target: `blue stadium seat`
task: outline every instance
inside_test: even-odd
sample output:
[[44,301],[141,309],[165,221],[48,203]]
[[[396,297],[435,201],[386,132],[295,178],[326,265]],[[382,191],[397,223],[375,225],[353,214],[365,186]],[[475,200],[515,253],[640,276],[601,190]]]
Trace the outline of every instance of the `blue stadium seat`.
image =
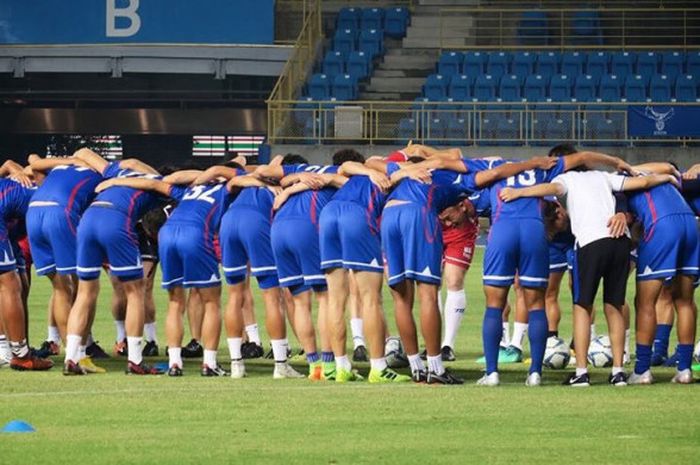
[[658,74],[651,77],[649,88],[649,98],[654,102],[672,102],[672,79],[665,75]]
[[545,12],[534,10],[523,12],[518,24],[518,31],[517,29],[518,40],[521,45],[547,45],[549,40],[548,20]]
[[499,101],[508,102],[519,102],[523,100],[522,90],[523,78],[517,75],[508,75],[501,78],[499,89]]
[[496,52],[491,54],[490,52],[487,65],[486,72],[492,76],[497,79],[504,75],[509,74],[510,64],[512,57],[510,53],[506,52]]
[[448,121],[445,135],[447,139],[451,139],[450,143],[455,142],[459,142],[464,143],[465,140],[468,139],[469,129],[469,119],[461,117],[451,118]]
[[600,100],[604,102],[619,102],[622,98],[622,79],[615,75],[607,75],[601,77],[599,95]]
[[474,86],[473,100],[483,102],[494,101],[496,98],[496,87],[497,79],[490,75],[486,74],[487,75],[481,75],[476,78]]
[[412,118],[403,118],[399,121],[398,130],[398,135],[400,143],[405,143],[406,140],[414,140],[419,138],[419,128],[418,119]]
[[410,14],[407,8],[403,7],[391,7],[386,10],[384,21],[384,30],[386,35],[393,38],[403,38],[406,34],[407,28],[410,21]]
[[561,68],[561,74],[571,76],[572,78],[581,74],[583,74],[583,71],[586,58],[584,54],[579,52],[567,52],[562,55]]
[[437,101],[447,97],[448,78],[440,74],[433,74],[428,76],[427,80],[423,87],[423,95],[433,101]]
[[331,79],[327,75],[323,74],[313,74],[308,84],[309,94],[313,100],[327,100],[331,95]]
[[690,75],[684,75],[676,77],[675,90],[674,94],[677,101],[680,102],[696,102],[698,98],[698,89],[697,82],[694,76]]
[[342,53],[346,56],[351,52],[356,49],[356,30],[350,29],[340,29],[336,31],[333,42],[333,50],[338,51]]
[[643,52],[638,54],[637,59],[636,74],[644,76],[648,78],[658,73],[659,63],[659,54],[655,52]]
[[559,69],[561,61],[561,55],[557,52],[543,52],[538,55],[537,60],[536,72],[540,75],[548,77],[559,73]]
[[695,52],[688,52],[686,59],[686,74],[696,76],[700,76],[700,50]]
[[441,144],[443,139],[444,139],[447,127],[447,121],[443,119],[437,118],[429,118],[426,123],[423,127],[423,136],[426,138],[429,145],[434,145]]
[[611,74],[618,76],[619,79],[624,80],[628,75],[633,74],[636,65],[637,55],[632,52],[616,52],[612,54],[611,63]]
[[475,78],[464,74],[460,75],[456,75],[452,76],[448,89],[448,95],[456,101],[466,101],[471,100],[472,94],[472,89]]
[[579,11],[573,13],[572,18],[571,30],[572,40],[573,44],[590,45],[603,45],[603,38],[600,26],[600,21],[598,11]]
[[534,71],[536,60],[536,54],[529,52],[518,52],[514,54],[511,69],[511,73],[520,76],[524,78],[529,75],[534,73]]
[[517,118],[509,117],[501,117],[496,120],[497,138],[500,144],[508,146],[513,145],[521,145],[520,128],[520,123]]
[[622,125],[619,118],[608,118],[602,113],[597,113],[588,117],[588,126],[584,135],[584,139],[587,140],[589,145],[601,145],[606,146],[624,144],[624,142],[618,142],[624,138]]
[[359,46],[359,50],[364,52],[372,58],[383,54],[384,49],[383,40],[383,34],[381,30],[373,29],[364,30],[360,33]]
[[435,108],[435,104],[431,103],[427,97],[417,97],[411,107],[412,111],[412,119],[418,120],[419,124],[422,126],[427,123],[427,119],[429,118],[431,111]]
[[293,113],[295,122],[298,124],[305,124],[307,120],[312,119],[314,114],[313,110],[319,106],[314,102],[312,97],[307,96],[301,98],[299,103],[295,104],[295,109]]
[[357,51],[351,53],[347,61],[346,68],[346,72],[352,76],[358,81],[366,78],[370,75],[371,69],[371,62],[368,55],[361,51]]
[[357,98],[357,83],[351,75],[347,74],[335,76],[333,82],[332,91],[333,97],[339,101],[353,100]]
[[562,117],[559,116],[547,119],[545,129],[545,138],[551,141],[558,141],[575,139],[575,135],[573,130],[573,126],[569,117]]
[[439,59],[438,64],[437,70],[439,74],[446,76],[450,76],[459,74],[461,72],[463,59],[463,54],[460,52],[456,52],[443,52]]
[[595,101],[597,96],[596,87],[597,81],[595,76],[589,75],[581,75],[576,78],[575,83],[573,96],[577,102],[591,102]]
[[549,87],[549,99],[553,102],[570,102],[572,97],[572,91],[574,82],[574,78],[566,74],[561,74],[559,75],[552,76]]
[[345,29],[358,30],[360,26],[361,12],[360,8],[349,7],[345,7],[340,9],[337,19],[336,24],[336,29]]
[[673,79],[684,73],[684,67],[686,59],[685,53],[677,52],[666,52],[662,54],[661,73]]
[[384,12],[383,8],[366,8],[362,10],[361,17],[361,30],[383,30]]
[[628,75],[625,81],[624,92],[626,101],[631,102],[643,102],[647,101],[647,96],[646,81],[642,75]]
[[322,65],[322,69],[323,73],[332,78],[339,74],[343,74],[345,71],[345,61],[344,56],[341,52],[335,51],[328,51],[323,61]]
[[462,73],[473,77],[474,78],[484,73],[486,68],[487,54],[480,52],[465,52],[464,57]]
[[611,58],[609,53],[605,52],[596,52],[594,53],[589,53],[587,57],[586,74],[600,78],[601,76],[609,74],[609,69]]
[[531,75],[526,78],[524,89],[524,96],[528,102],[541,102],[546,100],[546,88],[547,88],[549,79],[544,76],[537,74],[539,75]]

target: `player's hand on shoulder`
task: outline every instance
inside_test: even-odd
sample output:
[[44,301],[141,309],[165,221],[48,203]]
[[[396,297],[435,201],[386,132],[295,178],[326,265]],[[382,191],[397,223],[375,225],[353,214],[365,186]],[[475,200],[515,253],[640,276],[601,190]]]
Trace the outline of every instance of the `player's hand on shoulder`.
[[391,186],[391,182],[388,177],[384,174],[379,172],[374,172],[369,175],[370,180],[378,187],[383,191],[387,191]]
[[275,197],[279,196],[283,191],[283,189],[281,186],[273,185],[269,185],[265,187],[272,192]]
[[613,238],[618,238],[624,235],[627,228],[627,217],[625,213],[620,212],[616,214],[610,218],[607,225],[609,229],[610,236]]
[[633,167],[623,160],[619,158],[617,158],[617,162],[616,169],[617,171],[624,172],[630,175],[631,176],[638,176],[640,173],[636,170]]
[[556,165],[558,161],[558,157],[534,157],[529,161],[533,164],[533,168],[547,170],[552,168]]
[[286,201],[288,198],[288,193],[283,190],[274,198],[273,205],[273,210],[275,211],[279,210]]
[[322,176],[315,173],[299,173],[299,182],[306,184],[310,189],[317,190],[323,188],[327,184]]
[[34,163],[42,159],[41,158],[39,155],[35,154],[30,154],[27,159],[28,164]]
[[507,202],[508,202],[512,201],[520,197],[519,196],[518,189],[511,188],[509,187],[504,187],[499,193],[499,197],[502,201]]
[[99,193],[109,188],[110,187],[114,186],[114,179],[110,179],[103,181],[96,186],[95,191],[97,193]]

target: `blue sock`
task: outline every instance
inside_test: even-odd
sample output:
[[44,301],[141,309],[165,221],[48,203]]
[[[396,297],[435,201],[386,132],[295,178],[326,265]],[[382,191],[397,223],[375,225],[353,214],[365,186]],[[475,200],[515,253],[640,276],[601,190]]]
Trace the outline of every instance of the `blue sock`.
[[678,356],[678,364],[677,368],[679,372],[691,368],[693,351],[693,344],[678,344],[676,349]]
[[637,343],[636,346],[636,360],[635,365],[634,372],[639,375],[650,369],[651,363],[652,347],[649,345],[645,345]]
[[334,362],[334,353],[332,352],[322,352],[322,354],[321,358],[323,363],[329,363]]
[[502,308],[487,307],[484,316],[482,331],[482,336],[486,366],[486,373],[487,375],[497,371],[499,347],[502,336],[503,327]]
[[541,373],[548,334],[548,323],[545,311],[544,309],[538,309],[528,312],[528,334],[530,346],[531,362],[529,373]]
[[653,350],[654,354],[659,354],[666,358],[668,357],[668,350],[670,335],[672,329],[672,325],[662,324],[658,324],[656,329],[655,338],[653,344]]
[[319,361],[319,357],[317,352],[306,353],[306,358],[308,363],[311,364]]

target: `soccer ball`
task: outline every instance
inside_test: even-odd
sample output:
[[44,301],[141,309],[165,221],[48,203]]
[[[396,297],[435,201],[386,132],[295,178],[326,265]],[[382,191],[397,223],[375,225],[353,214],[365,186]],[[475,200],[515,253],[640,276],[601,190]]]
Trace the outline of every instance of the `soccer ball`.
[[568,365],[570,358],[570,353],[568,344],[563,339],[555,337],[548,338],[543,362],[545,367],[552,369],[563,369]]
[[404,368],[408,366],[408,360],[405,354],[401,339],[398,337],[390,337],[386,339],[385,348],[386,359],[388,367],[395,369],[396,368]]
[[612,366],[613,359],[609,336],[599,336],[590,343],[587,360],[595,367],[600,368]]

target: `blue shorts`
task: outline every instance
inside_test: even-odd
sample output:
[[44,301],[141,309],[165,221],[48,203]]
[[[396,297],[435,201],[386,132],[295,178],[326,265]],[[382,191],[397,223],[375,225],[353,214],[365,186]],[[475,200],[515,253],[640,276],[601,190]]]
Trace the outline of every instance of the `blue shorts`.
[[271,276],[275,278],[268,287],[277,287],[277,270],[271,244],[271,223],[269,217],[256,210],[248,208],[229,208],[222,218],[219,239],[222,251],[222,260],[224,273],[229,284],[240,282],[241,278],[246,276],[249,263],[251,270],[251,274],[256,277]]
[[17,268],[17,262],[15,255],[13,244],[9,237],[7,226],[0,218],[0,274],[10,271],[15,271]]
[[384,208],[381,225],[381,237],[388,268],[388,282],[390,286],[396,285],[407,279],[426,283],[439,285],[441,281],[442,243],[442,231],[436,214],[432,212],[425,212],[423,206],[413,203],[407,203]]
[[123,281],[143,278],[143,267],[140,256],[137,234],[127,215],[119,210],[112,208],[94,206],[88,208],[83,215],[79,224],[77,232],[77,274],[80,280],[90,280],[98,278],[104,262],[108,262],[110,273]]
[[513,285],[516,273],[521,285],[525,287],[546,288],[548,282],[549,268],[549,250],[543,222],[539,219],[529,218],[520,219],[503,219],[492,224],[484,259],[484,272],[483,281],[484,285],[503,287]]
[[30,206],[26,216],[26,225],[33,258],[37,274],[41,276],[56,272],[63,275],[76,274],[77,244],[77,227],[79,219],[61,206]]
[[365,208],[353,202],[341,201],[331,201],[323,209],[320,216],[320,248],[321,266],[323,270],[340,267],[353,270],[383,273],[380,234],[375,221],[370,222]]
[[213,238],[205,236],[204,225],[196,224],[166,222],[164,226],[160,229],[158,243],[162,274],[162,287],[167,290],[174,287],[197,288],[215,287],[220,285],[219,264],[213,244]]
[[271,243],[276,265],[280,287],[294,287],[302,285],[309,286],[326,286],[326,281],[320,265],[319,235],[315,226],[310,220],[303,218],[284,218],[280,220],[273,221],[271,228]]
[[571,255],[573,251],[573,247],[572,245],[559,242],[548,242],[549,254],[549,273],[562,273],[571,267]]
[[699,276],[700,250],[700,244],[698,240],[698,232],[695,217],[689,214],[676,214],[663,217],[657,220],[650,231],[645,231],[644,237],[640,241],[638,247],[637,280],[670,279],[678,275]]

